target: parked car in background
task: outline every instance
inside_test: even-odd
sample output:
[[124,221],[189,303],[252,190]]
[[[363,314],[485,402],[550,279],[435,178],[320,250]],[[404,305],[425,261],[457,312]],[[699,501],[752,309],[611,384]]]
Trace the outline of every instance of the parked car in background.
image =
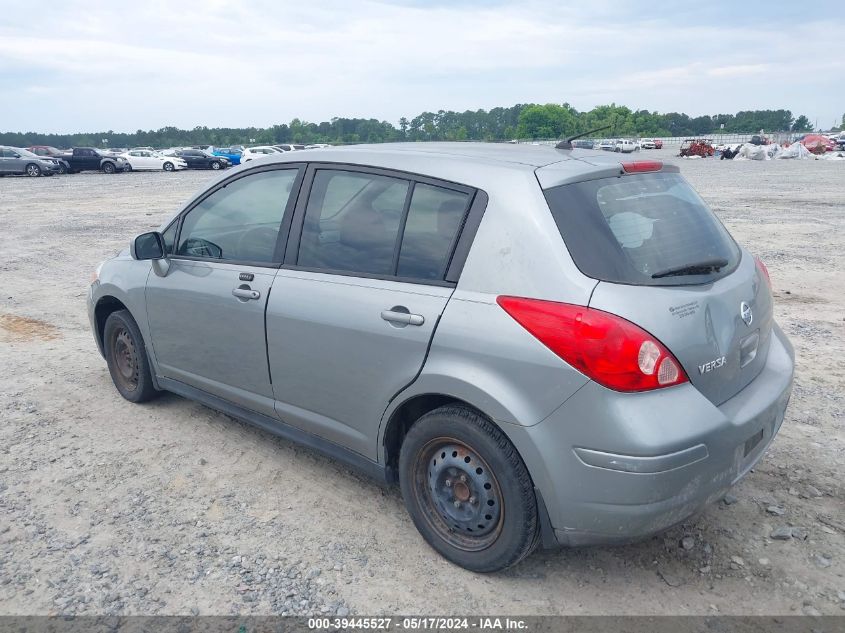
[[278,144],[273,146],[284,151],[290,151],[301,150],[306,149],[306,146],[302,144]]
[[615,142],[614,152],[629,153],[639,150],[639,145],[631,139],[620,139]]
[[39,156],[25,149],[6,146],[0,146],[0,175],[13,175],[18,174],[32,177],[45,176],[51,176],[60,172],[58,161],[53,158]]
[[570,142],[573,148],[586,149],[592,150],[595,146],[595,142],[591,140],[587,139],[576,139]]
[[54,147],[50,146],[32,146],[26,149],[32,153],[42,157],[46,157],[54,159],[59,164],[59,174],[66,174],[69,170],[69,164],[64,156],[65,152]]
[[604,139],[599,142],[598,149],[606,151],[614,151],[616,143],[615,139]]
[[[91,330],[118,392],[131,403],[149,400],[165,389],[319,450],[384,480],[399,483],[410,517],[427,542],[445,558],[475,572],[492,572],[516,564],[540,544],[586,545],[638,539],[674,526],[719,499],[757,464],[781,427],[793,384],[794,350],[774,319],[771,283],[764,264],[736,242],[674,165],[596,152],[584,160],[567,160],[574,152],[547,146],[475,143],[406,143],[273,156],[211,183],[159,229],[136,236],[125,251],[99,265],[87,295]],[[325,480],[310,493],[331,503],[331,482]]]
[[185,169],[187,168],[187,162],[183,159],[177,156],[166,156],[154,151],[143,149],[133,149],[121,155],[125,161],[124,171],[140,171],[144,170],[157,171],[162,170],[167,172]]
[[125,161],[122,157],[108,154],[95,148],[79,147],[81,148],[74,148],[70,153],[62,155],[69,165],[68,169],[69,173],[74,173],[84,171],[99,171],[110,174],[123,171],[125,166]]
[[750,144],[755,145],[767,145],[771,143],[770,139],[764,135],[758,134],[754,134],[749,141]]
[[232,162],[226,156],[218,156],[202,150],[194,149],[175,149],[173,150],[167,150],[161,153],[167,156],[175,156],[184,160],[189,169],[204,169],[221,170],[232,166]]
[[321,148],[331,147],[331,144],[323,143],[317,143],[315,144],[310,144],[305,146],[305,149],[323,149]]
[[655,149],[662,149],[663,145],[663,140],[659,139],[653,139],[653,141],[655,145]]
[[242,150],[234,147],[226,147],[224,148],[217,148],[213,151],[213,155],[227,158],[233,166],[241,164]]
[[258,147],[245,148],[241,156],[241,162],[247,162],[254,159],[266,157],[268,155],[279,154],[283,151],[271,146],[256,146]]
[[639,144],[640,148],[644,150],[649,149],[656,149],[656,145],[653,139],[640,139]]

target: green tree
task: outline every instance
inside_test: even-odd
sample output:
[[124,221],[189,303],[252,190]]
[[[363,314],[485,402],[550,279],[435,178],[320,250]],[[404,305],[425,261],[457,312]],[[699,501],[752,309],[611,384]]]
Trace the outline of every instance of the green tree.
[[808,119],[805,115],[801,115],[795,119],[792,127],[792,131],[799,132],[808,132],[812,130],[812,125]]

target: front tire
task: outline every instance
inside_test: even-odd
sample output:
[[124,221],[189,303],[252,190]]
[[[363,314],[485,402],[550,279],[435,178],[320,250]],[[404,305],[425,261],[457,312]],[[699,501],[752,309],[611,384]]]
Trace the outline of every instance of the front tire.
[[210,166],[212,170],[219,170],[222,168],[222,164],[218,161],[213,161]]
[[157,396],[159,392],[154,388],[149,363],[141,333],[134,319],[126,309],[111,313],[105,323],[103,340],[105,354],[110,374],[116,388],[125,399],[136,403],[145,402]]
[[42,173],[41,169],[37,164],[31,163],[26,166],[25,171],[26,175],[30,177],[39,177]]
[[107,162],[102,165],[102,171],[107,174],[113,174],[116,172],[116,168],[114,163],[110,162]]
[[495,572],[517,564],[535,549],[539,541],[539,525],[537,503],[531,478],[519,454],[504,434],[490,421],[472,409],[462,406],[443,406],[425,415],[412,426],[402,445],[399,463],[400,483],[406,506],[417,528],[428,543],[443,556],[457,565],[476,572]]
[[172,172],[174,169],[174,164],[168,161],[163,164],[163,170],[167,172]]

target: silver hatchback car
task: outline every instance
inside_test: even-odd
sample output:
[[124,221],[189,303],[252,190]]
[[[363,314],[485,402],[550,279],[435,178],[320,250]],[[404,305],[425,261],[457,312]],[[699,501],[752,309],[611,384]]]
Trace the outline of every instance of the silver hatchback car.
[[539,546],[595,544],[634,540],[674,526],[722,495],[758,462],[782,423],[793,380],[793,349],[775,321],[767,268],[734,240],[674,166],[585,150],[532,146],[460,143],[365,146],[284,153],[231,170],[191,200],[158,231],[137,236],[128,249],[99,266],[88,297],[92,329],[119,393],[137,403],[168,390],[318,450],[389,482],[399,482],[409,513],[425,540],[446,558],[473,571],[496,571],[515,564]]

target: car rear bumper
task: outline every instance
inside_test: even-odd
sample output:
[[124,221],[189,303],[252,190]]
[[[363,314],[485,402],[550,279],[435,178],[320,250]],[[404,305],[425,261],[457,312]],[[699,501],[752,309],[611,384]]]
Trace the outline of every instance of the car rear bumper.
[[794,359],[792,346],[776,326],[766,364],[755,380],[721,406],[715,406],[689,383],[648,393],[626,394],[610,391],[590,381],[547,419],[533,426],[508,429],[544,500],[557,541],[565,546],[633,541],[657,533],[681,522],[721,497],[757,463],[781,426],[792,388]]

